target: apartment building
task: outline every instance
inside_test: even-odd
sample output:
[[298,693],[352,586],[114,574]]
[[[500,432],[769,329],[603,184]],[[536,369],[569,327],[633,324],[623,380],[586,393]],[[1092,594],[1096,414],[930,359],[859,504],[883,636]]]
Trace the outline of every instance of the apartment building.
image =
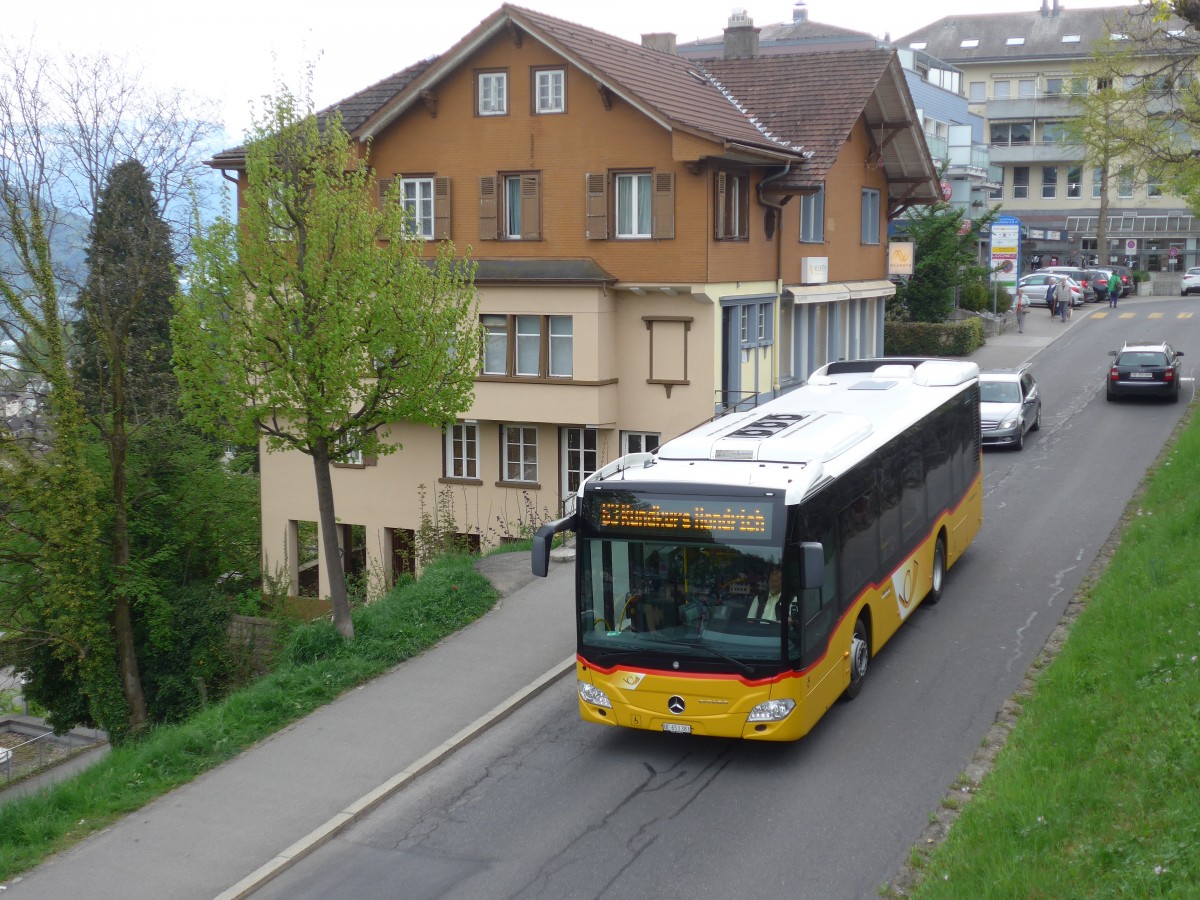
[[[472,407],[444,431],[397,422],[391,433],[401,452],[336,468],[332,477],[345,566],[379,575],[384,584],[411,567],[422,520],[435,512],[475,545],[491,545],[557,514],[583,478],[623,452],[654,449],[660,442],[726,410],[788,388],[827,361],[882,353],[884,300],[895,291],[887,276],[887,222],[906,208],[936,199],[940,188],[895,51],[883,48],[809,54],[804,62],[761,56],[753,28],[730,28],[728,58],[700,63],[675,54],[671,35],[647,35],[644,46],[525,9],[504,5],[442,55],[411,67],[321,113],[338,112],[384,187],[395,182],[432,254],[446,237],[474,258],[484,346]],[[295,593],[314,550],[317,502],[309,459],[296,453],[262,454],[263,543],[268,571],[285,570]],[[244,179],[243,152],[235,148],[209,162]],[[323,572],[314,582],[321,596],[329,589]]]
[[[1130,5],[1078,10],[1062,8],[1057,0],[1044,0],[1040,9],[1021,13],[953,14],[897,40],[899,48],[930,54],[962,71],[969,108],[985,118],[992,162],[1004,167],[1003,185],[991,195],[1007,215],[1020,217],[1024,228],[1021,271],[1052,261],[1075,263],[1097,257],[1153,272],[1177,271],[1200,262],[1200,223],[1180,197],[1171,196],[1152,172],[1112,171],[1107,222],[1108,248],[1097,247],[1101,191],[1100,171],[1086,163],[1082,147],[1063,142],[1063,122],[1079,113],[1074,94],[1096,88],[1075,77],[1076,67],[1108,42],[1125,40],[1145,25],[1144,7]],[[1183,30],[1187,23],[1174,19],[1158,26],[1166,30]]]

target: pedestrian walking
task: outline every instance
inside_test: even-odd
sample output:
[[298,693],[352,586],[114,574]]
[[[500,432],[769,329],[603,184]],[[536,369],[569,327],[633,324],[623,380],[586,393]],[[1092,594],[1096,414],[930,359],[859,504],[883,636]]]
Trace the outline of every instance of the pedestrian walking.
[[1061,320],[1064,324],[1068,319],[1070,314],[1072,299],[1072,292],[1065,278],[1059,280],[1058,293],[1060,308]]
[[1024,287],[1019,287],[1017,292],[1015,304],[1015,311],[1018,327],[1018,332],[1023,334],[1025,318],[1028,308],[1028,300]]
[[1109,305],[1111,309],[1116,309],[1118,302],[1122,293],[1120,274],[1114,271],[1112,276],[1112,280],[1108,297],[1109,301]]
[[1057,301],[1058,287],[1056,278],[1051,277],[1047,283],[1046,294],[1046,301],[1048,310],[1051,318],[1053,319],[1057,312]]

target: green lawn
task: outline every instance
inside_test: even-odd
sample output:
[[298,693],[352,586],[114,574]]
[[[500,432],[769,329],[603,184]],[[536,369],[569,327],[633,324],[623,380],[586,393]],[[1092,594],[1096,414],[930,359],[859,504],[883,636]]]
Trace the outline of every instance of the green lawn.
[[[907,895],[919,898],[1200,898],[1200,444],[1200,420],[1190,419],[1152,470],[1144,494],[1130,506],[1125,529],[1109,565],[1080,596],[1083,607],[1059,653],[1038,676],[993,767],[975,791],[965,778],[943,806],[970,796],[944,842],[913,850],[911,865],[920,881]],[[899,896],[895,884],[880,893]]]
[[37,864],[46,857],[210,769],[359,684],[416,655],[490,610],[497,598],[495,590],[473,567],[473,556],[445,556],[426,568],[419,581],[403,583],[384,598],[354,611],[355,641],[346,644],[327,621],[309,623],[292,631],[272,672],[221,702],[208,707],[186,723],[158,728],[143,740],[114,748],[103,760],[77,776],[31,796],[0,805],[0,883]]

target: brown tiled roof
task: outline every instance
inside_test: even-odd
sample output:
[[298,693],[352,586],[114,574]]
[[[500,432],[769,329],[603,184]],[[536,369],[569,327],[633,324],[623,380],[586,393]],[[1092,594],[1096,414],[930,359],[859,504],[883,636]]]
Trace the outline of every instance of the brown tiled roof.
[[[1088,9],[1051,9],[1045,14],[1039,11],[948,16],[896,40],[896,46],[906,48],[915,43],[925,42],[924,52],[952,64],[961,65],[975,62],[1032,59],[1079,59],[1089,56],[1098,42],[1108,40],[1110,33],[1137,33],[1149,25],[1146,9],[1136,4]],[[1156,26],[1161,29],[1182,29],[1188,24],[1182,20],[1173,18]],[[978,46],[962,47],[963,41],[978,41]],[[1078,35],[1079,40],[1064,42],[1062,37]],[[1024,39],[1022,44],[1009,44],[1009,39]]]
[[[351,134],[361,126],[364,121],[390,99],[403,90],[416,78],[422,74],[437,60],[436,56],[416,63],[370,86],[319,111],[317,115],[322,128],[327,117],[336,111],[341,113],[343,127]],[[235,169],[244,166],[245,145],[238,146],[218,152],[207,164],[218,169]]]
[[767,152],[773,156],[796,156],[800,151],[759,128],[745,111],[737,109],[697,68],[695,63],[673,54],[655,50],[585,27],[507,3],[443,55],[430,70],[364,123],[358,135],[369,138],[417,99],[416,95],[454,68],[482,42],[511,23],[548,45],[613,92],[664,125]]
[[[908,133],[898,145],[895,137],[886,145],[895,152],[907,151],[908,160],[888,160],[888,175],[905,174],[927,175],[933,170],[922,166],[923,139],[918,149],[919,128],[911,100],[902,102],[908,91],[899,91],[895,80],[905,81],[894,49],[881,48],[732,60],[704,60],[703,65],[741,103],[755,112],[769,130],[809,149],[814,154],[801,170],[786,180],[792,184],[815,184],[823,180],[860,116],[865,115],[869,126],[896,126],[907,117]],[[900,174],[899,169],[913,169]]]

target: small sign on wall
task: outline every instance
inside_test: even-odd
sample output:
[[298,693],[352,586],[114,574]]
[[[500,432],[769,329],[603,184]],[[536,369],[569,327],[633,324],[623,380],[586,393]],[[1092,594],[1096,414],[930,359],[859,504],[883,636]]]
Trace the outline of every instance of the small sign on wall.
[[889,242],[888,253],[888,276],[912,275],[914,271],[914,242],[894,242]]
[[828,257],[801,257],[801,282],[805,284],[822,284],[828,282]]

